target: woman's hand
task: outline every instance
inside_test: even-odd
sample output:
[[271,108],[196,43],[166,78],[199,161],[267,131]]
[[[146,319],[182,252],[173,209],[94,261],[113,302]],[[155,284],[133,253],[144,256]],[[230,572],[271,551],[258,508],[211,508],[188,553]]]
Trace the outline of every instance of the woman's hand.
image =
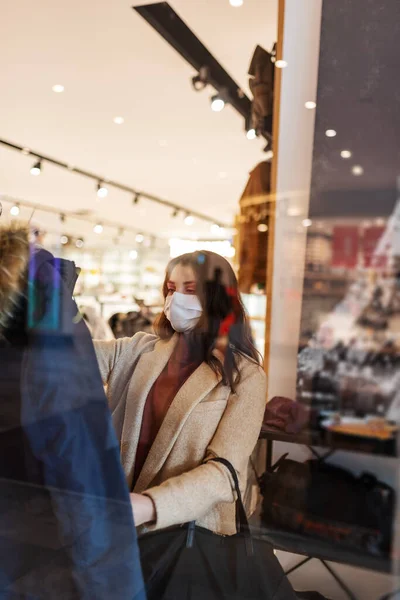
[[130,496],[131,503],[134,516],[135,526],[137,527],[144,524],[154,522],[156,519],[156,512],[154,504],[151,498],[147,496],[141,494],[131,493]]

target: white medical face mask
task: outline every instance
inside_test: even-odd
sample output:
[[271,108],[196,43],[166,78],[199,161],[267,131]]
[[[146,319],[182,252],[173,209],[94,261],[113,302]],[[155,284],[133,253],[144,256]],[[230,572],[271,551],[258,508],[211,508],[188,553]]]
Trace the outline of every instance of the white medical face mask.
[[193,295],[184,294],[177,292],[175,292],[166,298],[164,309],[164,313],[170,322],[173,329],[177,332],[182,333],[190,331],[194,329],[198,323],[202,314],[202,306],[197,296]]

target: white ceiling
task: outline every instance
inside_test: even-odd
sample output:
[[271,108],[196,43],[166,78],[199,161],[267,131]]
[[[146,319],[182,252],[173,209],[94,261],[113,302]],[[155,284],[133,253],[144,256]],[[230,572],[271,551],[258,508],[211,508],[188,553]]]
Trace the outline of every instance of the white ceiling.
[[[0,68],[2,84],[0,119],[0,137],[53,157],[207,214],[223,222],[231,223],[249,171],[263,158],[262,140],[246,140],[243,120],[229,105],[221,114],[210,111],[210,88],[200,93],[193,92],[190,81],[195,71],[131,8],[132,0],[71,0],[67,2],[15,0],[3,0],[0,27]],[[210,237],[208,225],[199,221],[189,228],[180,219],[172,219],[168,210],[143,200],[134,208],[129,195],[112,189],[107,199],[98,201],[91,181],[47,164],[39,178],[28,174],[33,159],[0,146],[0,193],[70,211],[90,209],[96,217],[113,220],[158,235],[193,235]],[[277,0],[245,0],[241,8],[230,7],[229,0],[172,0],[171,4],[239,84],[247,90],[247,69],[256,44],[270,48],[276,38]],[[51,91],[54,84],[64,84],[65,92],[59,95]],[[124,116],[125,124],[118,126],[113,123],[114,116]],[[38,212],[35,219],[46,221]]]

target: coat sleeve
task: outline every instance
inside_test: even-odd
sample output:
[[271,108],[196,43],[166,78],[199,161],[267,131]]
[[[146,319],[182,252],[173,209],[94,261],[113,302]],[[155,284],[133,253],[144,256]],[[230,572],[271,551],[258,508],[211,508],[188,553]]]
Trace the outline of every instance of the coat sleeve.
[[243,369],[242,377],[235,394],[231,394],[226,408],[215,435],[206,451],[205,463],[186,473],[163,482],[160,486],[148,490],[144,493],[151,497],[156,509],[157,521],[148,529],[163,528],[199,519],[220,502],[232,503],[235,499],[233,483],[226,467],[218,463],[206,461],[214,457],[221,457],[229,460],[236,470],[240,479],[246,476],[249,458],[257,442],[260,433],[266,402],[266,375],[260,367],[250,363]]
[[103,384],[107,384],[112,371],[120,357],[132,342],[131,338],[124,338],[116,340],[96,341],[93,342],[101,377]]

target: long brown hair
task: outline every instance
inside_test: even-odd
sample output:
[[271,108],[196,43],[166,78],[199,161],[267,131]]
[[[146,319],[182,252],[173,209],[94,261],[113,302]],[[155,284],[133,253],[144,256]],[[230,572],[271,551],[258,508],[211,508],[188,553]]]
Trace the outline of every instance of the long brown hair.
[[[195,273],[197,285],[196,292],[203,309],[203,314],[196,328],[188,335],[189,347],[192,353],[205,362],[221,377],[224,384],[229,385],[233,393],[240,380],[240,371],[238,365],[238,356],[243,356],[261,365],[261,358],[253,343],[249,324],[244,307],[240,299],[237,280],[232,268],[226,259],[219,255],[208,251],[200,251],[183,255],[171,260],[167,267],[163,288],[164,299],[168,296],[168,282],[172,272],[177,265],[190,266]],[[166,316],[163,312],[156,320],[154,327],[156,334],[162,339],[170,339],[175,332]],[[223,338],[227,341],[223,344],[224,360],[220,362],[213,352]]]

